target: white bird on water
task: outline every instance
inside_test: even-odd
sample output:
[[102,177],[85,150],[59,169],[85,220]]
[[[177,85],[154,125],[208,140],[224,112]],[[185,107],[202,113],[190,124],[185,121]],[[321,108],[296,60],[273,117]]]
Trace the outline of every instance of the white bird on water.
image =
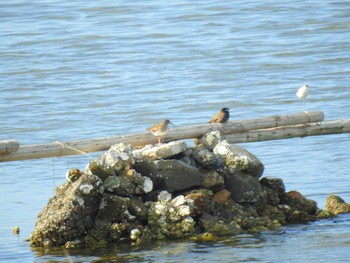
[[309,92],[308,91],[309,86],[306,84],[303,85],[303,86],[299,88],[296,94],[296,95],[298,98],[303,100],[304,102],[303,112],[304,110],[305,112],[305,100]]

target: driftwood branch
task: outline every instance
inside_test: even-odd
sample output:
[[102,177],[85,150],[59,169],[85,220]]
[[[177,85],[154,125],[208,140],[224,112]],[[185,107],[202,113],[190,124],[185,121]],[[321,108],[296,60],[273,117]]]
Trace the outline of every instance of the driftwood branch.
[[[149,144],[155,144],[158,139],[149,133],[142,133],[123,136],[116,136],[112,137],[77,141],[65,142],[56,142],[44,144],[28,145],[21,145],[16,152],[0,155],[0,162],[22,160],[42,158],[57,157],[82,154],[107,150],[113,145],[121,142],[135,146],[143,146]],[[204,134],[210,131],[218,130],[225,134],[229,134],[253,130],[271,128],[281,126],[293,125],[309,123],[320,122],[324,119],[324,114],[320,111],[315,111],[311,112],[303,112],[295,114],[276,116],[249,119],[238,121],[233,121],[226,124],[207,124],[174,128],[170,130],[168,134],[162,138],[162,142],[166,142],[200,137]]]
[[271,140],[284,139],[290,138],[311,136],[333,134],[350,133],[350,118],[345,120],[341,120],[325,122],[317,123],[306,124],[302,124],[291,126],[286,126],[266,129],[254,130],[240,133],[230,134],[222,136],[222,140],[223,139],[230,143],[255,142]]

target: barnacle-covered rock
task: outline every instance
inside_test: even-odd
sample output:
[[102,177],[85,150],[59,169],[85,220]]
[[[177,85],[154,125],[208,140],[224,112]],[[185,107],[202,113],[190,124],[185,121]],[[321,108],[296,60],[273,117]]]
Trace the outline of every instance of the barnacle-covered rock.
[[205,213],[200,219],[200,223],[203,228],[205,232],[208,232],[218,236],[233,235],[241,233],[241,227],[235,222],[234,221],[230,222],[226,222],[221,219],[217,216],[215,216]]
[[119,143],[121,144],[114,145],[105,153],[101,156],[90,161],[89,165],[86,169],[86,173],[94,174],[104,180],[110,176],[122,174],[125,171],[130,170],[135,162],[134,157],[131,146],[123,143]]
[[78,180],[73,183],[66,183],[66,187],[64,191],[52,198],[39,214],[34,231],[31,235],[30,240],[31,244],[35,246],[54,246],[63,245],[68,241],[73,241],[83,236],[86,230],[94,225],[95,216],[98,211],[103,191],[102,182],[97,176],[91,175],[82,175]]
[[266,192],[267,196],[267,203],[271,204],[276,206],[276,205],[280,204],[282,198],[283,198],[285,191],[285,187],[283,182],[282,179],[278,178],[264,177],[259,181],[263,188]]
[[216,170],[224,168],[225,164],[225,160],[223,156],[216,154],[215,154],[211,151],[210,151],[203,146],[201,145],[195,147],[193,153],[192,152],[192,157],[198,165],[208,170],[212,170],[214,169]]
[[200,138],[196,140],[195,139],[195,144],[198,145],[203,145],[207,150],[212,151],[218,143],[220,143],[222,140],[221,132],[219,131],[212,131],[205,134]]
[[213,150],[214,153],[223,156],[225,160],[226,168],[230,174],[235,174],[233,173],[240,172],[249,175],[257,179],[259,179],[263,173],[264,169],[264,166],[258,158],[247,150],[237,145],[227,143],[226,141],[222,141],[217,144]]
[[220,132],[211,132],[196,141],[204,143],[188,149],[185,143],[176,142],[154,147],[149,146],[134,152],[130,145],[120,144],[112,146],[108,152],[90,162],[83,175],[78,169],[71,169],[67,175],[68,182],[56,188],[56,195],[39,214],[37,223],[30,240],[33,246],[64,246],[73,248],[88,244],[105,244],[109,242],[127,242],[137,244],[151,240],[174,239],[187,237],[199,241],[211,241],[221,236],[253,232],[269,229],[275,229],[285,224],[328,217],[338,213],[350,211],[349,205],[337,196],[329,196],[326,205],[328,211],[318,210],[316,202],[306,198],[296,191],[286,192],[282,179],[265,177],[260,180],[264,167],[258,158],[243,148],[223,141]]
[[153,190],[153,182],[149,177],[143,176],[139,173],[132,169],[126,172],[122,175],[118,176],[114,175],[115,176],[109,176],[104,182],[104,186],[107,191],[118,195],[131,197],[136,194],[141,195],[149,192]]
[[310,220],[316,218],[317,208],[317,204],[314,200],[307,199],[297,191],[290,191],[285,193],[283,197],[279,206],[282,210],[286,216],[286,222],[298,222]]
[[345,202],[341,197],[335,195],[331,195],[327,198],[326,203],[326,210],[334,214],[349,213],[350,211],[350,204]]
[[151,203],[149,209],[148,224],[152,230],[152,234],[153,238],[158,239],[162,239],[166,238],[170,239],[174,239],[188,236],[195,231],[195,222],[191,215],[192,215],[193,203],[190,199],[186,199],[182,194],[172,199],[170,194],[164,190],[159,196],[159,201]]

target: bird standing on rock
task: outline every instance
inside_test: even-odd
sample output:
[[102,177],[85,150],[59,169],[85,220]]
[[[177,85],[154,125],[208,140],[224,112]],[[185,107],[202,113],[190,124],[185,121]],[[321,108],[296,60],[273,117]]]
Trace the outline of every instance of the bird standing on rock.
[[169,124],[174,124],[170,122],[171,121],[167,119],[162,122],[158,123],[153,126],[146,129],[146,130],[150,132],[155,136],[157,136],[158,140],[158,144],[160,145],[161,144],[160,137],[166,135],[168,131],[169,128],[168,127]]
[[309,86],[306,84],[303,85],[303,86],[299,88],[296,94],[296,95],[299,99],[303,99],[304,103],[303,111],[305,111],[305,100],[309,92],[308,90]]
[[225,107],[226,108],[222,108],[209,122],[210,123],[227,123],[227,120],[228,122],[230,116],[229,111],[229,109]]

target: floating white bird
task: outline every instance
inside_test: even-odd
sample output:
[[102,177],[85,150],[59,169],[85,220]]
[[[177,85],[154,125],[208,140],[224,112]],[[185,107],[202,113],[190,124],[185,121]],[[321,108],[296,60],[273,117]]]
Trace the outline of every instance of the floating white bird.
[[309,86],[306,84],[303,85],[303,86],[299,88],[296,94],[296,95],[298,98],[303,100],[304,102],[303,112],[304,110],[305,112],[305,100],[309,92],[308,91]]

